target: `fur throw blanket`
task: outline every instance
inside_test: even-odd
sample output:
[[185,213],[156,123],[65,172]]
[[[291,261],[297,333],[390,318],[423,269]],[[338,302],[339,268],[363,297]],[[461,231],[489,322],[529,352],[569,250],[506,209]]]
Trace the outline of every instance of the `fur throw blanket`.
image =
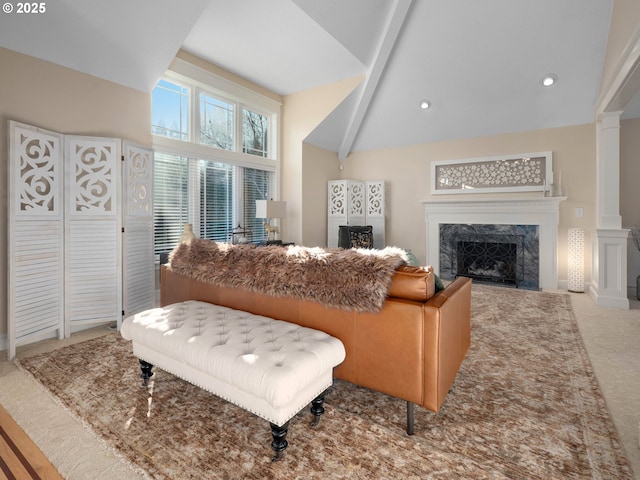
[[273,296],[283,296],[303,300],[317,301],[327,306],[360,312],[377,312],[383,307],[396,268],[407,263],[406,251],[396,247],[388,247],[382,250],[350,249],[327,249],[296,246],[258,246],[249,244],[235,245],[194,238],[188,243],[179,244],[171,254],[169,268],[178,273],[197,280],[228,288],[237,288]]

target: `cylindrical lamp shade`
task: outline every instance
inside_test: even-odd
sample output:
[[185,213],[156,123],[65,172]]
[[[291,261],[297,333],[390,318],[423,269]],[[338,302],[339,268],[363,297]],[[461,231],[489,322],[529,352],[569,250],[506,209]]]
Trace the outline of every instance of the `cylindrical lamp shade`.
[[274,218],[286,218],[286,201],[262,200],[256,200],[256,218],[265,218],[269,219]]
[[584,292],[584,230],[581,228],[569,228],[568,233],[568,290],[571,292]]

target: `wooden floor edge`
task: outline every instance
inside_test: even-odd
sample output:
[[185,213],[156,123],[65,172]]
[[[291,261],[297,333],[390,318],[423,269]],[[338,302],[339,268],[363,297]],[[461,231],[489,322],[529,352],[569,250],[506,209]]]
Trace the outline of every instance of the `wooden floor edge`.
[[16,479],[31,478],[35,480],[63,480],[63,478],[38,447],[0,404],[0,462],[4,467],[0,470],[0,474],[4,473],[5,477],[10,479],[12,473]]

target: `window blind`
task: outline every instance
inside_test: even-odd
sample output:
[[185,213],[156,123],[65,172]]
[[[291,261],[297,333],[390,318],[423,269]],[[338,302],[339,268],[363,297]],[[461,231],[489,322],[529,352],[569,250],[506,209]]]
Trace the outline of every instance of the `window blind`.
[[170,252],[177,244],[183,231],[183,225],[189,223],[189,160],[185,157],[155,152],[154,157],[154,216],[155,254]]
[[233,227],[233,187],[234,183],[233,166],[210,161],[200,160],[200,186],[200,237],[222,242],[228,241]]
[[272,173],[262,170],[250,168],[244,168],[243,188],[244,208],[244,226],[252,231],[252,241],[266,241],[266,232],[263,223],[264,219],[256,218],[256,200],[264,200],[270,198]]

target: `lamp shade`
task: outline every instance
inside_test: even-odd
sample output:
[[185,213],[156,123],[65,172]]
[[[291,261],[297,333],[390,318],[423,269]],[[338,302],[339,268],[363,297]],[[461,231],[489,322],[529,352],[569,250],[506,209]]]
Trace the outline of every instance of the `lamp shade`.
[[265,218],[269,219],[274,218],[284,218],[286,215],[286,201],[262,200],[256,200],[256,218]]

